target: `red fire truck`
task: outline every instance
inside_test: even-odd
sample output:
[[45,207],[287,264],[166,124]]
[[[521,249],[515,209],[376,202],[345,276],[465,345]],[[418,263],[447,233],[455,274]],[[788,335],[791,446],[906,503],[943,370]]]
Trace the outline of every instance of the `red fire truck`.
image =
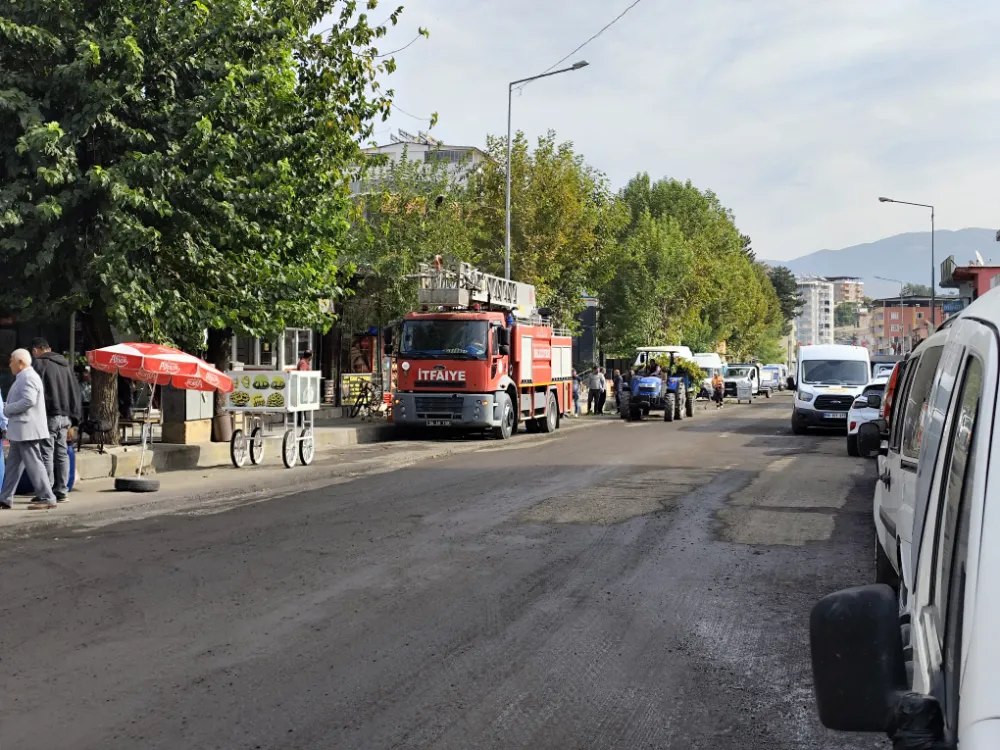
[[522,423],[530,431],[550,432],[558,428],[562,417],[572,405],[572,341],[569,332],[552,329],[546,310],[535,308],[535,287],[482,273],[464,263],[455,271],[443,269],[439,258],[434,266],[422,266],[417,274],[420,311],[407,314],[400,329],[396,351],[396,383],[392,398],[394,423],[400,431],[417,432],[429,427],[468,431],[489,430],[497,438],[506,439],[515,434]]

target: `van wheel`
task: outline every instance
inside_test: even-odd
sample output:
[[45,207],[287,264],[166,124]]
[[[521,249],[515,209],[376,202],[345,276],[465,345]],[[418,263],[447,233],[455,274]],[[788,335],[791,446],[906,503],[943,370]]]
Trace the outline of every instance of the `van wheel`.
[[899,579],[889,559],[880,544],[876,535],[875,546],[875,579],[876,583],[886,584],[895,589],[899,586]]
[[858,436],[855,434],[847,436],[847,451],[849,456],[856,457],[860,457],[858,442]]

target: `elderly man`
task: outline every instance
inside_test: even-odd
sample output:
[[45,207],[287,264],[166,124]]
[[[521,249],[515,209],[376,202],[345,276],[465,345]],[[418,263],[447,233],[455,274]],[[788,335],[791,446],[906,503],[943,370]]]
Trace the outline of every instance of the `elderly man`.
[[0,492],[0,509],[10,509],[22,472],[26,472],[32,485],[36,498],[27,508],[34,510],[55,508],[57,501],[50,484],[42,457],[42,446],[49,438],[42,381],[31,366],[32,356],[26,349],[16,349],[10,356],[10,369],[16,380],[10,389],[4,411],[7,421],[7,436],[10,446],[5,474]]

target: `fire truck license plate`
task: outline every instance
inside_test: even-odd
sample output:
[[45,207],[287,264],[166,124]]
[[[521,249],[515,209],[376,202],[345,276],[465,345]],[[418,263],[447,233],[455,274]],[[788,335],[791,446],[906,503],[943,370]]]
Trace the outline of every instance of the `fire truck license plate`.
[[427,420],[427,426],[432,427],[448,427],[452,424],[450,420]]

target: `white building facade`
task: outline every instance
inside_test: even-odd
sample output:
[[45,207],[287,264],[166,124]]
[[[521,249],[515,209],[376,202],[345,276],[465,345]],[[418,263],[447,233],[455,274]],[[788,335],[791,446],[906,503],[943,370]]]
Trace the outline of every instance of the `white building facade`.
[[[398,164],[405,157],[410,162],[444,165],[446,172],[459,184],[463,184],[473,172],[490,157],[477,147],[447,145],[423,133],[414,135],[400,129],[397,135],[392,135],[388,144],[362,149],[367,156],[383,155],[391,164]],[[376,189],[380,181],[379,170],[370,170],[364,183],[356,181],[351,183],[351,192],[357,194]]]
[[834,343],[834,300],[835,292],[833,283],[822,278],[798,278],[798,291],[803,304],[801,312],[795,319],[796,340],[799,345],[818,345]]

